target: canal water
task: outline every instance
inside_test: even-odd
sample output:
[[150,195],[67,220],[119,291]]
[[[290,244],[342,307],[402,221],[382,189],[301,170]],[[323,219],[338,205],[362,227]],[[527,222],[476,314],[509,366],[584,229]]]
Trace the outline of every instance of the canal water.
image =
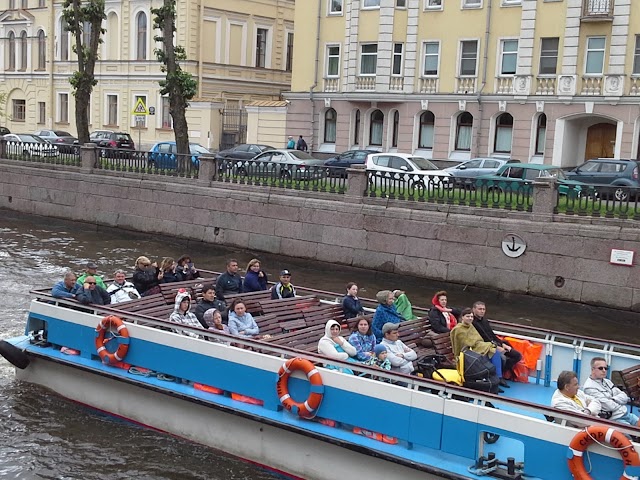
[[[597,337],[640,343],[640,320],[637,314],[544,299],[494,292],[463,285],[448,285],[438,282],[311,261],[230,249],[158,235],[138,233],[46,218],[27,216],[0,209],[0,303],[4,306],[0,319],[0,338],[22,334],[30,298],[29,289],[53,286],[68,268],[80,272],[87,260],[97,261],[101,272],[109,275],[119,267],[131,272],[135,258],[143,254],[155,260],[167,256],[177,258],[187,252],[199,268],[221,271],[228,257],[237,258],[242,266],[255,256],[261,259],[266,270],[274,281],[282,268],[292,270],[293,283],[330,291],[341,291],[347,282],[354,281],[361,287],[361,297],[373,297],[381,289],[403,289],[415,305],[428,305],[433,293],[442,288],[448,289],[450,305],[464,307],[479,299],[488,303],[489,317],[543,328],[567,331]],[[105,416],[67,401],[42,388],[13,380],[13,368],[0,357],[0,476],[12,479],[167,479],[258,480],[279,478],[274,474],[223,453]]]

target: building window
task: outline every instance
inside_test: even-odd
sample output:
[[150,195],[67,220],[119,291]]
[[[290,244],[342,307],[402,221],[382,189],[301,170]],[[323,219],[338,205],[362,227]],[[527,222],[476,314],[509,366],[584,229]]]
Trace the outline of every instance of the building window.
[[363,8],[370,8],[379,7],[380,5],[380,0],[364,0],[363,6],[365,7]]
[[8,63],[8,70],[15,70],[16,62],[16,45],[15,34],[12,32],[10,32],[8,38],[8,51],[9,49],[8,56],[9,56]]
[[463,8],[480,8],[482,5],[482,0],[463,0],[463,5],[462,3]]
[[336,122],[337,116],[336,112],[332,107],[325,112],[324,121],[324,143],[336,143]]
[[392,71],[392,75],[398,76],[402,74],[403,52],[403,43],[395,43],[394,46],[393,56]]
[[360,127],[361,125],[360,110],[358,109],[355,111],[354,120],[353,144],[354,145],[359,145],[360,141],[359,140]]
[[146,60],[147,56],[147,17],[144,12],[140,12],[137,16],[136,27],[136,36],[137,40],[136,49],[136,60]]
[[60,22],[60,59],[64,61],[69,60],[69,33],[67,30],[67,25],[63,18]]
[[107,95],[107,124],[112,126],[118,125],[118,99],[117,95]]
[[46,122],[46,103],[44,102],[38,102],[38,124],[45,124]]
[[39,30],[37,35],[38,51],[38,70],[45,70],[46,66],[46,41],[45,34],[43,30]]
[[170,113],[170,102],[168,97],[162,97],[162,128],[167,129],[172,129],[173,127],[172,121],[172,117]]
[[14,99],[12,102],[12,121],[20,121],[24,122],[26,117],[26,100],[22,99]]
[[439,42],[424,42],[424,65],[423,76],[438,76],[439,58],[439,49],[440,45]]
[[635,75],[640,75],[640,36],[636,36],[635,43],[634,55],[633,72],[631,72]]
[[392,130],[392,139],[391,144],[392,148],[397,148],[398,144],[399,124],[399,113],[396,109],[394,112]]
[[91,38],[91,30],[92,30],[90,22],[84,22],[82,28],[82,42],[84,46],[88,47],[90,46]]
[[375,75],[377,66],[377,44],[362,44],[361,47],[360,75]]
[[426,0],[426,8],[428,9],[432,9],[437,10],[442,9],[442,0]]
[[460,76],[476,76],[478,40],[473,40],[471,41],[461,41],[461,48],[460,71]]
[[542,38],[541,41],[540,64],[539,73],[541,75],[555,75],[557,71],[557,63],[559,42],[559,38],[555,37],[553,38]]
[[537,122],[536,138],[535,155],[543,155],[545,146],[546,136],[547,119],[546,115],[543,113],[539,115]]
[[20,59],[21,57],[20,70],[22,71],[26,70],[27,66],[27,32],[22,30],[20,37]]
[[28,0],[22,0],[21,4],[21,8],[23,9],[27,9],[28,7]]
[[497,153],[510,153],[512,145],[513,119],[512,114],[504,113],[496,118],[495,145],[494,151]]
[[15,5],[15,0],[9,0],[9,8],[10,10],[14,10],[16,8]]
[[340,46],[327,46],[327,77],[335,77],[339,76],[340,52]]
[[501,66],[500,75],[515,75],[516,71],[517,64],[518,46],[518,40],[501,40]]
[[419,149],[433,149],[434,131],[435,118],[434,114],[430,111],[426,111],[421,114],[420,119],[419,139],[418,146]]
[[406,8],[406,0],[396,0],[396,7],[401,8]]
[[45,7],[45,1],[47,0],[39,0],[38,3],[38,7],[41,8]]
[[473,116],[467,112],[458,115],[456,129],[455,150],[460,151],[470,151],[472,138]]
[[370,122],[369,141],[369,145],[378,146],[382,146],[383,130],[384,115],[380,110],[376,110],[371,113]]
[[343,0],[329,0],[329,14],[342,14],[343,10]]
[[67,93],[59,93],[59,111],[58,122],[61,123],[65,123],[65,124],[69,122],[69,97]]
[[602,75],[603,73],[606,40],[605,37],[588,37],[587,42],[587,48],[585,66],[585,74],[590,75]]
[[256,62],[254,66],[264,68],[266,64],[266,54],[267,42],[268,30],[263,28],[258,28],[256,36]]
[[286,71],[291,72],[292,70],[293,53],[294,43],[294,34],[291,32],[287,32],[287,51],[285,69]]

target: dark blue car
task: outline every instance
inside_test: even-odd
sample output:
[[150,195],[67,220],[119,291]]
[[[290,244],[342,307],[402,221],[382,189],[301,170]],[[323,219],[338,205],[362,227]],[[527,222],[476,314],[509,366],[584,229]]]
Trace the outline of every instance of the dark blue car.
[[[164,169],[177,169],[178,158],[176,141],[157,142],[149,152],[148,161],[149,168]],[[211,152],[204,147],[196,143],[190,143],[191,162],[192,167],[199,168],[199,162],[198,157],[202,154],[208,154]]]

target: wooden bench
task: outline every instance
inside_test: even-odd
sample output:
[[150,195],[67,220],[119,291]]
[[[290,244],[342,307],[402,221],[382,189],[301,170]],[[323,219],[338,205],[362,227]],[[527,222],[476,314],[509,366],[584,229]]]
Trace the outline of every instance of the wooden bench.
[[160,292],[149,296],[134,300],[119,303],[110,305],[111,308],[118,310],[125,310],[129,312],[137,312],[146,310],[148,308],[159,305],[164,305],[165,301],[163,296]]
[[160,291],[164,298],[166,304],[173,304],[178,290],[185,288],[190,295],[193,302],[202,294],[202,285],[212,283],[211,279],[198,279],[196,280],[192,280],[180,282],[175,282],[160,284]]
[[248,312],[255,316],[263,314],[262,308],[260,302],[271,300],[271,292],[268,290],[264,291],[252,292],[247,293],[231,294],[225,296],[226,305],[230,305],[235,298],[242,298],[243,301]]
[[263,314],[277,314],[279,319],[281,322],[293,320],[304,319],[304,311],[320,305],[320,300],[314,296],[302,296],[304,297],[299,297],[283,299],[260,301],[260,306]]
[[640,407],[640,364],[620,371],[612,372],[612,381],[628,394],[630,399],[629,404],[632,406]]
[[433,349],[436,354],[445,356],[448,362],[453,365],[456,365],[456,361],[452,347],[450,335],[449,333],[442,333],[431,336],[433,343]]

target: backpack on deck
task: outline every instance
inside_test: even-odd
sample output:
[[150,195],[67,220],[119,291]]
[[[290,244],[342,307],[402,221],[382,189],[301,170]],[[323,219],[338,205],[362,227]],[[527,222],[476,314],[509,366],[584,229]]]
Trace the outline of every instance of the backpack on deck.
[[495,366],[491,362],[486,356],[473,351],[469,349],[465,349],[460,353],[458,363],[458,372],[462,378],[464,387],[497,394],[499,389],[499,379],[496,374]]

